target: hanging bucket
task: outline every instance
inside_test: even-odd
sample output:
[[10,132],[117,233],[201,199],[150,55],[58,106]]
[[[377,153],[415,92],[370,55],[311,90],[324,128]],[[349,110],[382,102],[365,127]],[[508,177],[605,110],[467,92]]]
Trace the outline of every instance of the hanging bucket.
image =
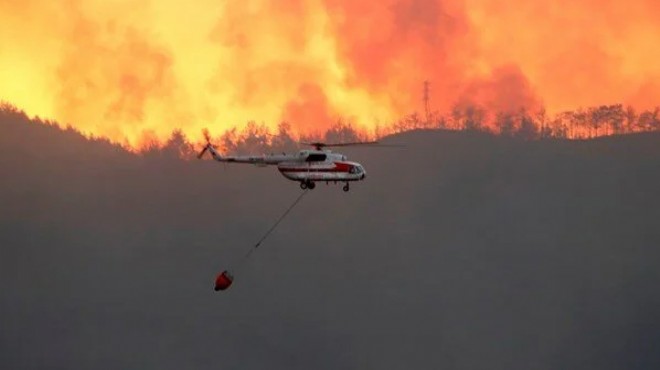
[[224,290],[225,290],[230,287],[233,281],[233,276],[226,270],[225,270],[217,276],[215,283],[215,291]]

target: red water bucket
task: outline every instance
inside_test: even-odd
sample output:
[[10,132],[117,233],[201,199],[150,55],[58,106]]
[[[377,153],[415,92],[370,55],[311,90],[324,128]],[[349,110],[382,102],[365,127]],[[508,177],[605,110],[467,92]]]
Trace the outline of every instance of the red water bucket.
[[215,283],[215,291],[221,290],[225,290],[230,287],[233,281],[233,276],[226,270],[225,270],[217,276]]

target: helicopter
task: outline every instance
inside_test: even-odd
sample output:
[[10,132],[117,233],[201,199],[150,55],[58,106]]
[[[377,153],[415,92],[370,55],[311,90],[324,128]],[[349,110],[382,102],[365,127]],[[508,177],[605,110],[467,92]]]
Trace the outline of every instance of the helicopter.
[[266,154],[258,156],[226,156],[221,154],[210,141],[209,135],[205,131],[206,144],[197,156],[200,160],[208,150],[215,160],[220,162],[253,164],[261,167],[275,165],[283,176],[290,180],[299,182],[300,188],[312,190],[316,187],[316,182],[337,183],[344,183],[343,190],[347,193],[350,189],[349,182],[363,181],[366,177],[366,172],[360,163],[347,160],[347,156],[339,153],[335,153],[327,148],[368,145],[378,145],[378,141],[334,143],[330,144],[321,142],[305,142],[301,144],[310,146],[314,149],[305,149],[293,154]]

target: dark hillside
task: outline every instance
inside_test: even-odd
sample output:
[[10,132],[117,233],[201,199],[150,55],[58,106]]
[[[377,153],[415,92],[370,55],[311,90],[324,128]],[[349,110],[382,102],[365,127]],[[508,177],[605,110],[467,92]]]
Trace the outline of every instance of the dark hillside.
[[339,186],[320,186],[312,191],[240,271],[230,291],[213,293],[213,278],[218,271],[236,262],[301,191],[296,184],[286,180],[274,169],[181,160],[170,152],[136,156],[102,141],[90,141],[73,132],[30,123],[18,115],[4,115],[0,124],[0,368],[7,369],[218,369],[341,369],[652,369],[660,367],[660,269],[660,134],[642,134],[581,141],[549,140],[531,141],[466,132],[416,131],[385,139],[408,147],[375,149],[352,148],[343,152],[366,167],[367,179],[344,194]]

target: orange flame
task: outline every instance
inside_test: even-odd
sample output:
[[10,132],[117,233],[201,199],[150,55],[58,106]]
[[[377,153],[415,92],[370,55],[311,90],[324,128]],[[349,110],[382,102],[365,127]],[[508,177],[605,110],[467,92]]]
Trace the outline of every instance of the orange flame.
[[41,0],[3,0],[0,9],[0,97],[26,110],[29,114],[50,117],[86,132],[138,147],[145,132],[163,141],[176,128],[195,138],[204,126],[218,132],[256,119],[273,128],[286,119],[299,134],[322,131],[340,118],[349,119],[370,130],[410,112],[423,110],[421,82],[431,80],[431,108],[447,113],[455,104],[479,104],[488,110],[503,111],[545,106],[550,114],[582,106],[617,103],[647,108],[660,102],[660,2],[653,0],[612,1],[594,0],[521,0],[514,3],[491,0],[387,0],[375,2],[339,0],[256,0],[234,1],[199,0],[185,5],[179,1],[138,2],[125,0],[69,0],[56,2]]

